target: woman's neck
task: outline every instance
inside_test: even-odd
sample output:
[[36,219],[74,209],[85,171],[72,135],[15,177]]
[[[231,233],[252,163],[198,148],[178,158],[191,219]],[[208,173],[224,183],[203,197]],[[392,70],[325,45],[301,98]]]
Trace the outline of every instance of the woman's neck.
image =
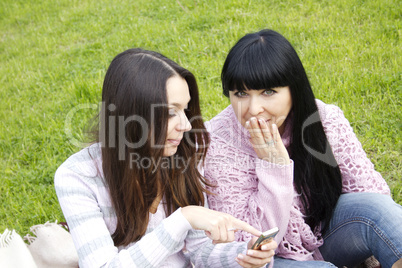
[[157,211],[159,204],[160,203],[163,196],[161,189],[160,183],[157,183],[158,193],[156,197],[152,203],[149,209],[149,211],[150,213],[155,214]]

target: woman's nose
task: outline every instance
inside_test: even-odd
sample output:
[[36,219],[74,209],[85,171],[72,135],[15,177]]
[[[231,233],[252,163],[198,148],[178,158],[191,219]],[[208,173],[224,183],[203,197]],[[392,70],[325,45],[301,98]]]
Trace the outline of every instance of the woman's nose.
[[257,97],[252,97],[248,103],[248,110],[251,116],[256,116],[263,112],[264,110],[264,105],[263,100]]
[[190,130],[192,129],[191,122],[190,124],[189,120],[185,114],[183,114],[180,119],[180,121],[178,125],[178,130],[181,131],[185,132]]

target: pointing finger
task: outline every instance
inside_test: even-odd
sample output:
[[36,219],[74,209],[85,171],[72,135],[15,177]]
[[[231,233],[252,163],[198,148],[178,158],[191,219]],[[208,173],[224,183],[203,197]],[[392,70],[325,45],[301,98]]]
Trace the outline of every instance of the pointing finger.
[[233,226],[237,227],[236,228],[236,229],[245,231],[255,236],[259,236],[263,233],[262,232],[256,229],[247,223],[242,221],[235,218],[234,219]]

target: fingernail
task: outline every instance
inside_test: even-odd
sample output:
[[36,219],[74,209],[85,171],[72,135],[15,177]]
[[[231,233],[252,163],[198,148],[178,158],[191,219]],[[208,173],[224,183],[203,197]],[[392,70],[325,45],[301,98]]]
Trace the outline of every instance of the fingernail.
[[245,124],[247,128],[248,127],[250,126],[250,122],[248,121],[247,120]]
[[264,120],[262,119],[257,120],[261,123],[264,123]]
[[247,251],[247,255],[252,256],[253,255],[253,251],[249,250]]
[[253,117],[249,120],[254,121],[256,121],[256,119],[257,118]]
[[238,254],[237,258],[241,260],[245,258],[244,257],[242,254]]

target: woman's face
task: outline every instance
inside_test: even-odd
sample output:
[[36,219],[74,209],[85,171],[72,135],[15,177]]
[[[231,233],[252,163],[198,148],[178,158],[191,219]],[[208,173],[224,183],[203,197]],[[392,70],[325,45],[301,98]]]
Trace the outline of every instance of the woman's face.
[[292,107],[292,101],[289,86],[285,87],[278,87],[270,89],[252,90],[248,90],[243,92],[239,91],[230,91],[229,93],[230,101],[240,123],[244,126],[247,121],[254,117],[258,119],[262,119],[266,121],[268,125],[275,123],[278,127],[280,133],[283,134],[284,128],[284,122],[288,115]]
[[167,84],[166,86],[167,92],[167,96],[169,112],[169,116],[166,139],[165,143],[164,152],[164,156],[170,156],[175,154],[185,132],[191,130],[191,125],[184,111],[188,108],[188,104],[191,99],[187,82],[183,78],[179,76],[173,76],[167,80]]

